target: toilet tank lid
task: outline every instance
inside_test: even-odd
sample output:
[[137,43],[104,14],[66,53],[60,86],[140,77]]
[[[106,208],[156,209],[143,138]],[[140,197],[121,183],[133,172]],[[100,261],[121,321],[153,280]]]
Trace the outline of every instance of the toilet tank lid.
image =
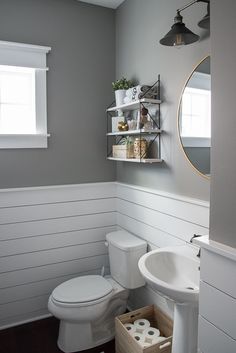
[[133,252],[131,251],[136,251],[140,249],[145,249],[146,251],[147,245],[146,241],[143,240],[139,238],[124,230],[118,230],[120,231],[115,231],[107,234],[106,237],[107,242],[111,244],[124,251]]

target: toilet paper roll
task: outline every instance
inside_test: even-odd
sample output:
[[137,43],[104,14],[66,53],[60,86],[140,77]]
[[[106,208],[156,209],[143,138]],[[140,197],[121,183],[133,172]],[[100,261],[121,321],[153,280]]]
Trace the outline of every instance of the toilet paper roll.
[[125,326],[125,327],[130,334],[137,332],[136,331],[136,330],[135,326],[131,323],[127,323],[123,325]]
[[167,339],[165,338],[167,337],[161,336],[157,337],[155,340],[154,338],[152,344],[156,344],[161,342]]
[[146,342],[153,344],[156,343],[156,342],[160,335],[160,331],[157,329],[153,327],[148,327],[148,328],[144,330],[143,334],[145,337]]
[[151,346],[152,344],[145,341],[143,345],[142,343],[142,347],[144,348],[147,348]]
[[136,327],[136,331],[140,333],[144,333],[145,330],[149,327],[150,327],[150,322],[146,319],[139,319],[134,321],[134,326]]
[[132,336],[137,342],[138,343],[143,347],[146,343],[145,340],[145,336],[143,334],[136,332],[130,334],[132,335]]

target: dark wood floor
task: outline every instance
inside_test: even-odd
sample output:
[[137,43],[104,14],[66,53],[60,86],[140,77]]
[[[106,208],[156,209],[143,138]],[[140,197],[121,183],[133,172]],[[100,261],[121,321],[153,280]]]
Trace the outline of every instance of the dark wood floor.
[[[46,319],[30,323],[15,327],[0,331],[0,353],[59,353],[63,352],[57,347],[57,339],[59,323],[58,319],[52,318]],[[103,345],[89,350],[83,351],[85,353],[98,353],[102,352],[107,353],[115,353],[115,347],[114,340]]]

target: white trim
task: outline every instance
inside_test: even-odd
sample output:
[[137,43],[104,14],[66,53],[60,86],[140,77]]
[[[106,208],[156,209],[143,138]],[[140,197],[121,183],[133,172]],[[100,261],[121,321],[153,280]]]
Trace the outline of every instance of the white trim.
[[52,317],[52,314],[48,313],[48,314],[38,316],[28,319],[22,320],[12,323],[4,325],[0,327],[0,330],[2,330],[18,326],[32,322],[37,321],[51,317]]
[[20,50],[35,52],[48,53],[51,49],[51,47],[46,46],[42,46],[29,44],[13,42],[5,41],[0,41],[0,49],[6,49],[17,50],[22,49]]
[[201,247],[217,254],[225,257],[230,259],[234,261],[236,261],[236,249],[227,245],[218,242],[208,238],[209,237],[204,236],[199,238],[194,239],[194,243]]
[[51,48],[49,47],[39,46],[35,45],[12,42],[8,42],[0,41],[0,65],[4,65],[35,68],[36,69],[44,69],[47,67],[46,62],[46,55],[50,52]]
[[49,136],[47,133],[47,92],[46,75],[48,68],[46,64],[47,60],[46,54],[52,49],[50,47],[27,44],[21,43],[0,41],[0,65],[16,67],[24,67],[34,69],[35,89],[35,104],[36,126],[36,135],[26,135],[22,134],[16,135],[0,135],[0,149],[25,148],[47,148],[47,139]]
[[197,199],[186,197],[175,194],[170,193],[163,191],[157,190],[150,188],[122,183],[117,182],[117,186],[127,187],[128,188],[137,190],[142,191],[146,193],[157,195],[165,197],[179,201],[181,201],[192,204],[204,207],[206,207],[208,210],[210,206],[209,202]]
[[[79,189],[83,190],[84,188],[88,188],[92,187],[93,188],[97,188],[97,186],[105,188],[107,186],[115,187],[118,183],[114,182],[99,182],[95,183],[91,183],[71,184],[51,185],[41,186],[30,187],[14,188],[0,189],[0,194],[3,193],[16,192],[35,191],[52,190],[58,189],[59,192],[61,189],[65,189],[67,193],[69,188],[70,189]],[[2,206],[0,203],[0,207],[8,207],[6,206]]]
[[47,140],[49,136],[50,138],[50,134],[18,134],[20,135],[14,134],[0,134],[0,149],[10,149],[37,148],[47,148],[48,146],[48,142]]
[[[71,190],[75,190],[77,189],[82,191],[86,188],[97,188],[98,186],[103,189],[108,188],[113,190],[112,197],[119,196],[116,191],[117,187],[124,187],[140,191],[147,193],[169,198],[171,199],[204,207],[209,210],[210,204],[209,202],[198,199],[182,196],[155,189],[123,183],[119,182],[114,182],[112,181],[110,182],[83,183],[79,184],[51,185],[31,187],[17,188],[0,189],[0,194],[4,193],[8,194],[10,192],[35,191],[39,192],[40,191],[57,190],[64,189],[67,193]],[[4,207],[4,206],[0,204],[0,207]],[[2,195],[0,199],[2,199]]]

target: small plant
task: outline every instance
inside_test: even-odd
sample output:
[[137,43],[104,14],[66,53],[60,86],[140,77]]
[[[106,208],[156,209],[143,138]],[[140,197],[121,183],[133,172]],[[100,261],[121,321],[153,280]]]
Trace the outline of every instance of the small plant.
[[130,137],[125,137],[121,139],[119,143],[119,145],[127,145],[129,147],[133,145],[133,139]]
[[119,90],[124,90],[122,89],[126,90],[132,87],[133,87],[132,81],[130,80],[128,80],[124,77],[123,77],[119,80],[114,81],[116,82],[112,82],[112,86],[114,91]]

